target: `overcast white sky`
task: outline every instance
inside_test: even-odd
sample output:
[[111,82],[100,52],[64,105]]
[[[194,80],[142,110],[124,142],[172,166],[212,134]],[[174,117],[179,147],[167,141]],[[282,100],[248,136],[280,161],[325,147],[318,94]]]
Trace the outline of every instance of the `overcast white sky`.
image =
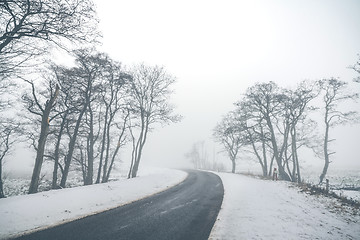
[[[111,56],[127,65],[142,62],[149,64],[163,65],[170,73],[177,77],[177,82],[174,87],[176,92],[172,100],[177,105],[177,112],[185,116],[181,123],[159,129],[150,135],[148,144],[145,149],[143,162],[162,163],[166,162],[171,166],[185,161],[184,155],[196,141],[206,140],[210,156],[214,150],[211,141],[212,130],[221,117],[233,108],[233,103],[240,99],[245,90],[256,82],[274,81],[284,87],[292,86],[304,79],[315,80],[328,77],[337,77],[350,83],[355,74],[348,66],[354,64],[360,51],[360,0],[299,0],[287,1],[283,0],[203,1],[186,0],[178,1],[158,0],[152,1],[138,0],[104,1],[96,0],[101,29],[104,36],[102,50],[108,52]],[[359,125],[342,129],[337,136],[338,152],[334,161],[355,164],[360,167],[360,160],[356,153],[359,143],[360,130]],[[359,92],[360,86],[351,83]],[[353,105],[359,110],[359,105]]]

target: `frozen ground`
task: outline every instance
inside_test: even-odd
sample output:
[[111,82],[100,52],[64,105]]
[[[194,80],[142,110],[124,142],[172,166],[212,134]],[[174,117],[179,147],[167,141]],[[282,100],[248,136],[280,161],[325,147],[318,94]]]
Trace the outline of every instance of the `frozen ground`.
[[276,182],[257,179],[245,176],[225,173],[219,173],[224,185],[225,193],[222,208],[219,214],[218,219],[213,229],[210,239],[311,239],[360,239],[360,216],[359,211],[353,212],[351,208],[341,207],[340,203],[335,200],[320,196],[311,196],[300,192],[297,188],[286,182]]
[[4,239],[17,234],[35,230],[65,222],[119,206],[153,194],[175,185],[185,179],[187,175],[185,172],[177,170],[157,169],[152,169],[149,171],[139,173],[140,177],[128,180],[123,180],[102,184],[58,190],[53,190],[30,195],[24,195],[0,199],[0,239]]

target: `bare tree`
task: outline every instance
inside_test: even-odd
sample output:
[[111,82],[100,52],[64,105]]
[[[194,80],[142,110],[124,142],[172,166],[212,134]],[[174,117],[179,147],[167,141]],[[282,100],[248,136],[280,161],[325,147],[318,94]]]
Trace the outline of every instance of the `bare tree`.
[[209,160],[208,157],[208,153],[205,146],[205,141],[200,141],[198,142],[193,144],[190,150],[190,151],[185,154],[185,157],[189,159],[192,164],[194,165],[194,169],[195,169],[218,170],[215,168],[219,167],[223,169],[221,165],[216,165],[214,161],[213,165]]
[[[98,53],[91,49],[82,49],[74,52],[76,59],[77,66],[69,69],[64,68],[61,74],[61,84],[67,86],[69,93],[72,97],[72,104],[77,113],[76,119],[70,135],[70,139],[68,147],[68,151],[65,158],[64,169],[60,184],[61,188],[65,186],[70,168],[71,160],[72,160],[76,142],[83,119],[85,115],[89,110],[91,103],[97,99],[99,94],[99,90],[101,87],[101,78],[106,65],[108,61],[108,56],[102,53]],[[89,164],[93,164],[92,158]],[[91,169],[91,165],[87,167]],[[92,171],[91,173],[88,175],[92,175]]]
[[192,164],[194,165],[194,169],[205,169],[204,163],[207,161],[207,155],[204,148],[205,142],[203,141],[195,143],[194,143],[189,151],[190,152],[185,153],[185,157],[189,159]]
[[165,72],[164,68],[156,66],[152,67],[142,64],[133,68],[131,72],[132,78],[130,82],[131,86],[131,95],[132,97],[130,101],[131,115],[133,126],[132,124],[131,128],[137,127],[138,133],[136,138],[136,142],[133,146],[133,163],[128,176],[131,177],[136,177],[141,159],[143,149],[147,139],[148,134],[154,124],[158,123],[163,124],[172,122],[176,122],[180,120],[180,116],[172,114],[174,107],[169,104],[168,99],[171,93],[170,87],[175,82],[175,78]]
[[[58,171],[59,167],[62,170],[60,162],[61,152],[65,152],[61,148],[61,144],[64,138],[66,127],[69,123],[69,116],[73,113],[74,109],[70,105],[69,107],[69,102],[71,97],[65,87],[59,91],[59,100],[54,110],[58,116],[58,119],[54,119],[54,134],[53,132],[55,138],[53,154],[51,154],[54,162],[53,174],[52,183],[52,189],[58,189]],[[57,67],[53,67],[54,72],[58,78],[57,70],[58,71]],[[60,79],[57,80],[61,81]]]
[[[120,111],[126,107],[126,95],[127,95],[125,86],[130,78],[130,76],[123,71],[120,63],[113,61],[109,60],[108,64],[105,71],[103,78],[102,88],[100,93],[100,97],[99,104],[104,107],[105,111],[103,117],[102,138],[100,144],[101,145],[100,152],[100,157],[97,178],[96,183],[104,182],[108,179],[107,175],[110,175],[106,172],[109,170],[109,162],[111,139],[111,129],[114,125],[114,121],[116,121],[117,115],[122,112]],[[101,172],[102,174],[102,180],[101,177]]]
[[[285,102],[285,106],[288,114],[285,115],[287,121],[286,122],[289,126],[289,130],[290,136],[289,143],[286,144],[285,153],[285,163],[287,167],[289,175],[293,181],[301,182],[301,177],[299,160],[298,153],[298,148],[303,145],[299,145],[298,132],[299,124],[304,123],[306,118],[306,114],[309,109],[311,109],[308,104],[313,99],[318,96],[319,92],[316,88],[314,84],[304,81],[300,83],[295,91],[287,90],[285,93],[287,97]],[[289,164],[289,159],[293,160],[292,161],[292,170],[290,169]],[[289,149],[290,155],[288,159],[287,155],[287,150]]]
[[113,151],[110,162],[109,161],[108,168],[106,164],[104,167],[104,172],[102,180],[102,182],[106,182],[108,181],[115,162],[115,158],[116,158],[120,148],[124,146],[126,144],[127,140],[126,133],[127,127],[127,123],[130,113],[130,111],[129,110],[125,110],[127,111],[122,123],[115,123],[117,130],[117,143],[115,148]]
[[188,151],[185,155],[186,158],[190,159],[190,160],[194,167],[194,169],[200,169],[201,167],[201,160],[200,153],[198,148],[198,144],[193,144],[192,147],[189,152]]
[[359,58],[358,61],[352,66],[349,67],[359,74],[359,76],[358,76],[352,80],[355,82],[360,83],[360,55],[359,53],[358,55]]
[[[257,113],[246,101],[246,99],[245,99],[234,104],[237,106],[235,111],[236,117],[236,124],[241,127],[246,145],[249,145],[252,150],[249,151],[254,154],[262,168],[263,176],[265,177],[271,174],[271,170],[274,158],[274,154],[272,152],[271,143],[271,139],[269,131],[267,130],[267,126],[265,121],[261,113]],[[269,159],[268,154],[272,155],[270,163],[268,160]]]
[[320,86],[324,93],[323,97],[323,101],[325,110],[324,115],[325,130],[324,139],[323,149],[324,153],[324,166],[320,178],[319,182],[321,183],[325,177],[330,163],[330,156],[336,153],[329,151],[329,143],[335,140],[330,138],[330,128],[331,128],[337,125],[355,121],[357,118],[357,111],[341,111],[338,104],[344,101],[351,100],[358,98],[360,96],[357,94],[350,94],[345,92],[347,83],[334,78],[331,78],[318,81],[319,86]]
[[15,123],[16,124],[10,124],[1,120],[0,123],[0,130],[1,128],[0,137],[0,198],[4,198],[5,196],[3,189],[3,175],[2,173],[4,160],[5,158],[9,153],[11,149],[11,148],[15,142],[14,134],[19,130],[19,125]]
[[[112,136],[111,129],[121,116],[115,117],[119,110],[125,107],[124,101],[127,91],[122,89],[129,76],[122,71],[120,65],[109,58],[106,54],[97,52],[93,49],[80,49],[73,52],[76,62],[76,66],[71,68],[56,66],[52,68],[61,87],[61,101],[57,110],[58,114],[57,129],[54,133],[56,135],[55,146],[51,159],[55,159],[53,177],[53,187],[57,187],[57,177],[59,166],[62,174],[60,183],[60,187],[64,187],[70,170],[72,159],[76,159],[76,163],[81,166],[82,171],[86,171],[84,174],[84,185],[93,184],[94,166],[96,159],[100,156],[99,173],[103,172],[103,180],[106,181],[110,174],[113,163],[109,167],[110,149]],[[60,152],[65,152],[64,149],[60,150],[60,142],[67,143],[68,146],[64,158],[63,164],[59,163]],[[124,133],[120,140],[122,146]],[[80,146],[85,146],[85,149],[80,149]],[[103,167],[103,159],[106,163]],[[114,154],[113,161],[116,155]]]
[[27,105],[27,108],[29,112],[40,117],[41,118],[40,133],[38,141],[36,147],[36,155],[35,164],[29,189],[29,194],[36,193],[38,190],[39,179],[44,157],[45,145],[49,130],[50,121],[50,113],[54,105],[59,92],[59,85],[54,83],[50,81],[49,86],[48,99],[45,104],[41,103],[36,93],[35,86],[33,82],[26,80],[31,86],[32,91],[31,92],[31,96],[27,95],[23,95],[23,99]]
[[54,133],[56,138],[55,142],[55,146],[53,158],[54,162],[53,174],[52,183],[52,189],[54,189],[58,188],[57,179],[58,181],[58,170],[61,165],[60,164],[60,145],[63,138],[63,136],[65,128],[67,121],[68,112],[66,110],[64,113],[60,115],[60,124],[56,133]]
[[213,134],[216,140],[222,144],[228,154],[230,159],[232,163],[232,173],[235,173],[236,167],[236,159],[237,161],[239,151],[241,147],[247,144],[246,135],[246,128],[236,120],[235,112],[231,112],[225,116],[222,120],[215,128]]
[[[83,133],[86,137],[86,146],[87,158],[87,162],[85,161],[81,161],[83,162],[82,166],[86,165],[86,170],[84,174],[85,176],[84,181],[84,185],[89,185],[93,184],[94,163],[95,155],[94,150],[95,152],[95,144],[99,135],[100,134],[97,134],[94,126],[96,125],[95,119],[93,119],[97,117],[95,115],[99,112],[98,110],[99,106],[90,103],[88,107],[87,112],[85,115],[85,121],[86,129],[83,125],[84,130],[83,131],[88,133]],[[81,149],[79,149],[81,154],[82,157],[83,155]],[[84,159],[83,156],[82,159]]]
[[94,41],[99,35],[96,28],[98,21],[95,15],[94,5],[91,0],[2,0],[0,3],[0,79],[12,73],[23,66],[28,60],[45,52],[48,47],[44,47],[44,43],[52,43],[63,48],[67,47],[67,42],[82,43]]
[[[242,144],[251,148],[250,152],[254,154],[262,168],[263,176],[271,175],[273,164],[275,160],[282,178],[286,180],[300,181],[300,169],[299,158],[297,152],[298,148],[306,145],[305,138],[305,134],[298,134],[299,125],[305,124],[306,113],[309,108],[308,103],[318,95],[318,91],[314,90],[314,85],[304,81],[298,87],[295,91],[280,88],[273,82],[268,83],[256,84],[248,89],[244,97],[241,101],[235,103],[237,109],[233,112],[235,120],[233,124],[234,128],[241,132]],[[245,147],[244,151],[248,151]]]
[[[248,89],[245,95],[244,103],[248,109],[251,109],[251,116],[255,118],[263,119],[266,124],[267,129],[269,133],[270,141],[275,159],[279,170],[279,174],[282,179],[289,181],[291,180],[284,168],[283,161],[284,153],[288,139],[290,129],[283,115],[288,114],[285,110],[284,105],[284,100],[286,97],[280,88],[275,83],[272,82],[268,83],[258,84]],[[280,139],[279,136],[283,136]],[[256,121],[259,122],[259,119]]]

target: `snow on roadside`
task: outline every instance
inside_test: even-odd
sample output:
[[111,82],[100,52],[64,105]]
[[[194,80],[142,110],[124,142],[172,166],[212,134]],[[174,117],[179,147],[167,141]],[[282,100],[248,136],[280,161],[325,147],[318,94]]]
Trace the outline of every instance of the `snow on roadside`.
[[109,209],[123,205],[162,191],[179,183],[186,178],[187,173],[178,170],[162,169],[153,169],[150,171],[140,171],[139,177],[133,179],[116,181],[102,184],[58,190],[53,190],[30,195],[18,196],[0,199],[0,239],[5,239],[19,234],[49,227]]
[[321,196],[311,196],[300,192],[289,183],[279,181],[275,182],[257,179],[242,175],[226,173],[218,173],[223,182],[225,193],[222,208],[209,239],[225,239],[229,240],[234,239],[360,239],[360,216],[358,211],[357,214],[346,211],[336,212],[330,207],[334,200]]

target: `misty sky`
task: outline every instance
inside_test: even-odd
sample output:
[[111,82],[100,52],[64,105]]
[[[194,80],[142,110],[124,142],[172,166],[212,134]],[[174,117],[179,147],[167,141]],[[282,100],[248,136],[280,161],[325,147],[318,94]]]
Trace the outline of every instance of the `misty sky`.
[[[227,112],[233,109],[233,103],[241,99],[241,95],[254,83],[273,81],[284,87],[295,87],[297,83],[305,79],[314,80],[331,77],[338,77],[342,80],[348,82],[353,90],[360,91],[360,85],[351,81],[357,75],[347,67],[356,63],[360,51],[360,0],[291,0],[236,0],[208,1],[128,0],[95,0],[103,36],[103,44],[99,49],[127,66],[142,62],[151,65],[162,65],[178,79],[174,87],[175,93],[171,101],[177,106],[176,112],[184,116],[182,122],[158,129],[149,136],[144,152],[143,163],[180,167],[190,165],[184,156],[196,142],[205,141],[210,160],[214,155],[218,159],[230,164],[225,154],[219,154],[220,146],[213,144],[212,131],[215,126]],[[336,128],[331,137],[337,138],[333,165],[342,166],[352,165],[360,168],[359,147],[360,125]],[[322,165],[322,160],[306,159],[304,166],[315,164]],[[122,154],[124,163],[128,164],[130,155],[125,150]],[[360,110],[359,103],[350,105],[352,109]],[[34,157],[28,156],[32,166]]]
[[[111,56],[127,65],[141,62],[162,65],[172,74],[177,77],[174,96],[172,101],[177,107],[177,112],[185,117],[181,123],[158,129],[150,135],[144,154],[143,162],[165,163],[169,166],[180,166],[179,162],[186,162],[184,155],[196,141],[205,141],[211,158],[214,151],[218,158],[227,158],[219,153],[219,147],[214,147],[212,141],[212,130],[221,117],[233,108],[233,103],[238,100],[248,87],[257,82],[273,81],[284,87],[293,87],[303,79],[316,80],[329,77],[337,77],[348,82],[359,91],[360,86],[350,81],[357,75],[348,66],[354,64],[360,51],[360,2],[355,0],[279,1],[272,0],[256,1],[171,1],[161,0],[151,1],[139,0],[103,1],[97,0],[97,4],[101,30],[104,36],[102,50],[108,52]],[[355,164],[360,167],[360,160],[355,151],[359,144],[357,139],[360,134],[359,125],[335,131],[337,142],[335,161],[348,164]],[[359,110],[359,104],[352,106]]]

